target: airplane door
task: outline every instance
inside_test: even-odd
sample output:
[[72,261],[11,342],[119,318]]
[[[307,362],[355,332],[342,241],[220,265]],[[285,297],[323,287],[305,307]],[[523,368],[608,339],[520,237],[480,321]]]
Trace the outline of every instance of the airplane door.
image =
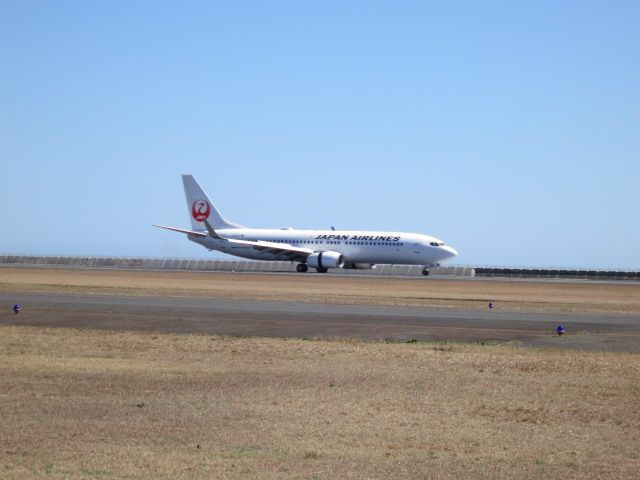
[[420,243],[416,242],[414,242],[413,245],[413,253],[418,254],[422,253],[422,247]]

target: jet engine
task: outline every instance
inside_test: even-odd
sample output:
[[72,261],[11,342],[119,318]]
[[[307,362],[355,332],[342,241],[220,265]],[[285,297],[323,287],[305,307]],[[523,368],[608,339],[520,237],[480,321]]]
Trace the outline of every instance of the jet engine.
[[346,269],[374,269],[376,265],[375,264],[367,263],[353,263],[349,262],[344,264],[343,268]]
[[323,251],[314,253],[308,256],[306,262],[309,267],[322,269],[331,268],[342,268],[344,264],[343,255],[338,252],[330,251]]

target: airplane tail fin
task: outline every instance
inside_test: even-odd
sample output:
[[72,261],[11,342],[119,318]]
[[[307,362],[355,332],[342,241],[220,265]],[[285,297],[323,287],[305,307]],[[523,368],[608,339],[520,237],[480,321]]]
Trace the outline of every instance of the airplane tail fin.
[[241,226],[227,221],[220,213],[199,185],[192,175],[182,175],[182,177],[192,228],[195,231],[202,231],[206,230],[205,221],[208,221],[216,229],[242,228]]

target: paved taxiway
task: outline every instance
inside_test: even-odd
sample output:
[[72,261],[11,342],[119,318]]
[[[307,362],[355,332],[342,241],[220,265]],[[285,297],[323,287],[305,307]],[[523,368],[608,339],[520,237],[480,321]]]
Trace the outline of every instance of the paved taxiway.
[[[490,342],[495,341],[518,341],[529,346],[640,352],[640,319],[629,315],[583,315],[526,313],[406,307],[314,304],[302,303],[160,297],[26,293],[0,293],[4,313],[0,317],[1,323],[10,324],[55,327],[62,327],[233,335],[285,337],[362,338],[375,339]],[[563,324],[569,333],[560,339],[553,333],[557,324]],[[13,303],[23,303],[23,312],[17,316],[8,313]]]

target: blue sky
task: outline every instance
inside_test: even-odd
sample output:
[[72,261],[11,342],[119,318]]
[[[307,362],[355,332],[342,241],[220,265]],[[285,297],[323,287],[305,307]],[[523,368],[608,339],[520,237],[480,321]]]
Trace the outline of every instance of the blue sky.
[[0,155],[4,182],[0,190],[1,254],[34,254],[211,257],[210,253],[179,235],[149,227],[153,223],[189,226],[179,174],[193,173],[228,219],[255,227],[342,228],[420,232],[436,235],[459,250],[458,264],[482,265],[640,268],[640,2],[541,1],[533,2],[302,2],[10,1],[0,1]]

